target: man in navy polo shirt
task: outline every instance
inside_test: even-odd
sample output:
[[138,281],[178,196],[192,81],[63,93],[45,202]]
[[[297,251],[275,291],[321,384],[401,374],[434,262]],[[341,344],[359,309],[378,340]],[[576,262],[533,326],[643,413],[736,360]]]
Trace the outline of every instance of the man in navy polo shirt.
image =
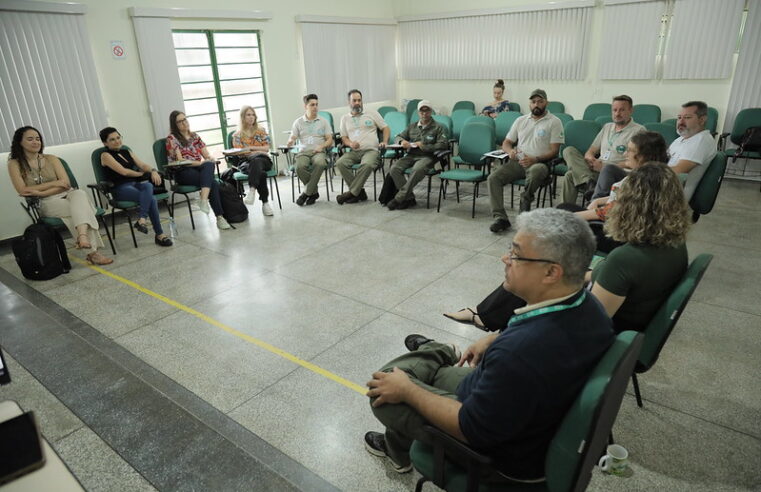
[[409,450],[413,440],[427,440],[421,427],[428,422],[493,458],[500,476],[491,478],[497,480],[540,481],[544,479],[544,462],[549,444],[567,411],[598,361],[614,340],[612,322],[596,299],[583,288],[585,273],[595,250],[595,240],[587,224],[570,213],[559,209],[544,208],[521,214],[518,218],[518,229],[508,253],[501,259],[505,265],[504,287],[527,302],[525,307],[518,309],[504,330],[481,339],[460,355],[454,346],[436,342],[420,335],[410,335],[404,341],[410,352],[395,359],[373,374],[368,393],[374,414],[386,428],[385,433],[369,432],[365,435],[366,449],[374,455],[387,457],[395,470],[401,473],[411,470]]

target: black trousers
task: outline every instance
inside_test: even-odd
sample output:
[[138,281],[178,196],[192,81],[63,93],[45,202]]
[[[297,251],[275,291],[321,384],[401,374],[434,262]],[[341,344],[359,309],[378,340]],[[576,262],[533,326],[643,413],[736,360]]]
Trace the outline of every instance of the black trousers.
[[514,314],[514,310],[527,305],[525,301],[514,294],[508,291],[500,284],[495,290],[479,303],[476,310],[487,331],[500,331],[506,328],[508,321]]
[[[597,251],[605,253],[609,253],[617,247],[622,245],[623,243],[614,240],[606,236],[603,227],[604,223],[600,221],[594,221],[589,224],[595,236],[597,245]],[[586,208],[573,203],[564,203],[557,206],[557,208],[573,212],[576,212],[586,210]]]
[[248,179],[249,187],[256,190],[259,194],[260,200],[265,203],[268,201],[269,193],[267,185],[267,173],[273,166],[272,162],[268,156],[263,154],[259,154],[247,157],[238,164],[238,169],[242,172],[248,175]]

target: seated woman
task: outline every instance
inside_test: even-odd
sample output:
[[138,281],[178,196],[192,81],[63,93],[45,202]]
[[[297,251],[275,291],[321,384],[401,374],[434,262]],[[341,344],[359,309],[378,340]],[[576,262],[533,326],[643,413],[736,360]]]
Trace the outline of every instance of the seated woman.
[[16,130],[13,136],[8,163],[8,169],[11,181],[19,195],[26,197],[40,197],[40,215],[61,219],[75,240],[75,248],[89,250],[86,259],[90,264],[105,265],[113,263],[113,259],[104,256],[96,250],[103,245],[99,231],[99,226],[95,213],[95,209],[90,202],[85,191],[71,188],[67,173],[60,160],[55,156],[43,153],[44,143],[40,132],[31,126],[25,126]]
[[170,134],[166,140],[167,157],[169,162],[191,161],[191,165],[181,167],[175,170],[174,178],[178,184],[201,187],[199,209],[207,215],[210,211],[210,205],[216,217],[217,227],[222,230],[232,229],[223,216],[223,212],[218,184],[214,177],[215,165],[211,158],[205,145],[200,136],[190,130],[189,123],[184,112],[174,110],[170,115]]
[[493,94],[494,100],[491,104],[484,107],[481,114],[494,118],[498,117],[498,114],[504,111],[509,111],[509,101],[503,98],[504,91],[505,87],[503,79],[498,79],[493,88]]
[[[615,331],[631,330],[643,331],[652,317],[669,295],[687,270],[688,257],[685,243],[687,232],[691,224],[688,206],[678,176],[663,163],[647,163],[632,172],[619,189],[616,205],[610,212],[604,228],[613,240],[627,243],[615,249],[588,274],[592,294],[596,296],[613,320]],[[526,303],[500,286],[474,309],[468,308],[443,315],[460,322],[469,323],[487,331],[503,330],[516,309]]]
[[274,215],[271,207],[268,202],[269,193],[267,185],[267,171],[271,170],[274,165],[267,154],[270,148],[270,138],[265,129],[257,125],[257,116],[253,107],[244,105],[240,111],[239,129],[233,134],[232,143],[233,148],[248,149],[247,153],[240,155],[241,162],[237,166],[240,171],[248,175],[249,191],[243,202],[247,204],[254,204],[257,190],[262,203],[262,213],[266,216]]
[[157,171],[141,160],[132,151],[122,147],[122,141],[120,133],[114,127],[107,127],[100,131],[99,135],[107,150],[101,154],[101,164],[104,168],[106,179],[114,184],[113,193],[116,200],[139,202],[138,218],[134,226],[140,233],[147,234],[146,218],[150,216],[152,228],[155,234],[155,243],[160,246],[172,246],[172,241],[163,231],[155,198],[153,185],[161,185],[162,178]]

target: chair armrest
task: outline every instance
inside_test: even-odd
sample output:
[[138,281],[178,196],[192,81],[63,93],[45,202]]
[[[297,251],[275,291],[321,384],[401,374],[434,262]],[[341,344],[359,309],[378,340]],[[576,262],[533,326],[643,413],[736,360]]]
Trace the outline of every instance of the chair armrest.
[[269,154],[270,156],[277,157],[281,154],[280,153],[276,151],[270,151]]
[[466,444],[440,430],[432,426],[426,425],[422,429],[428,436],[433,446],[434,454],[433,483],[440,487],[445,487],[445,474],[446,470],[445,455],[459,465],[465,467],[467,471],[467,491],[477,491],[479,487],[479,479],[489,475],[493,462],[491,458],[475,451]]
[[434,156],[438,159],[446,158],[447,157],[452,154],[452,150],[440,150],[434,152]]

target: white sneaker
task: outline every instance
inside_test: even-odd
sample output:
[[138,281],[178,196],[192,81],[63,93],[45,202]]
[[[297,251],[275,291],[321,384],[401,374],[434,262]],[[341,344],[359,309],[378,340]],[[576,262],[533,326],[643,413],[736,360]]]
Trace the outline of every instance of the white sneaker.
[[223,216],[217,216],[217,225],[218,229],[222,230],[226,230],[231,229],[230,225]]
[[199,207],[200,211],[206,214],[210,214],[210,208],[209,201],[208,199],[206,200],[200,200],[199,205]]
[[271,216],[275,215],[269,203],[266,202],[262,204],[262,212],[264,216]]
[[250,188],[248,193],[244,198],[244,203],[248,205],[253,205],[255,202],[255,190],[251,189]]

